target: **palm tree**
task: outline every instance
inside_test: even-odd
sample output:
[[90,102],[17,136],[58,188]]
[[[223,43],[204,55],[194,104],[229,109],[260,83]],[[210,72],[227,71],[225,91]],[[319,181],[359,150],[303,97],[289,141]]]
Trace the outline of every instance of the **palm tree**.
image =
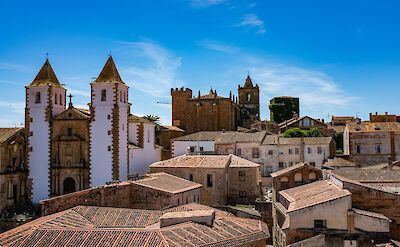
[[160,125],[160,117],[155,115],[145,115],[147,116],[143,116],[143,118],[157,125]]

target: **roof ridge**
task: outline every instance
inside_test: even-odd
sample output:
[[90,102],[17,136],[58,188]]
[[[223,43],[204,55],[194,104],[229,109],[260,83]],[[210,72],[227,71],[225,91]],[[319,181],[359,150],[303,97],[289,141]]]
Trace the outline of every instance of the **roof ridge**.
[[62,87],[50,63],[48,59],[47,58],[45,62],[34,79],[31,83],[30,86],[41,86],[46,85],[49,83],[53,85],[54,86]]
[[99,75],[95,80],[94,82],[97,83],[113,82],[117,82],[125,84],[121,78],[115,64],[113,59],[112,56],[109,56]]

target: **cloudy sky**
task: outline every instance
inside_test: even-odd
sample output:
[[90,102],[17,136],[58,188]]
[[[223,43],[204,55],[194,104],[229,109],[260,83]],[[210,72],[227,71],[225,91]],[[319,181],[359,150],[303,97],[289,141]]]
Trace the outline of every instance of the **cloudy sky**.
[[160,116],[164,124],[171,124],[170,87],[190,87],[197,96],[198,89],[205,94],[212,88],[217,90],[219,94],[228,96],[230,90],[237,95],[237,84],[242,84],[248,72],[261,89],[261,118],[269,119],[268,102],[272,97],[286,95],[300,97],[301,114],[326,119],[334,115],[352,115],[367,118],[369,112],[386,112],[400,114],[398,95],[400,87],[400,2],[395,0],[378,1],[366,0],[355,1],[347,0],[323,1],[305,0],[261,1],[199,0],[114,1],[46,1],[1,1],[0,31],[0,126],[18,126],[23,123],[24,115],[25,86],[31,82],[42,65],[47,53],[59,79],[74,96],[74,105],[85,107],[89,100],[90,81],[97,76],[110,53],[112,54],[122,77],[130,87],[130,99],[133,113],[140,115],[152,114]]

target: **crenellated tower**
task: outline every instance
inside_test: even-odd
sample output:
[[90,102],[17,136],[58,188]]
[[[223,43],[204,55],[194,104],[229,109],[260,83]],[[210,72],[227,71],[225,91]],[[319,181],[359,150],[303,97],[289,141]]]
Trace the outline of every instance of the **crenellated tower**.
[[29,177],[32,183],[32,202],[37,203],[41,200],[48,198],[49,192],[49,181],[50,155],[52,146],[50,138],[52,129],[51,124],[53,117],[65,110],[66,106],[66,90],[58,80],[47,58],[44,64],[35,78],[30,84],[26,86],[25,128],[28,136],[27,153],[27,161],[29,169]]
[[91,83],[91,101],[90,105],[91,115],[90,133],[91,139],[90,153],[91,173],[91,186],[98,186],[114,180],[127,180],[128,176],[128,118],[130,105],[128,101],[128,87],[121,78],[112,57],[110,55],[107,61],[97,79]]

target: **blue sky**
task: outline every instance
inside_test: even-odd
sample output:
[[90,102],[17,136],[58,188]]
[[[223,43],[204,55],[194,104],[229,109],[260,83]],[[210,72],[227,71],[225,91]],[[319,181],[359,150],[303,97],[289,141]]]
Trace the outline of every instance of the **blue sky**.
[[400,114],[397,101],[400,88],[400,2],[395,0],[379,1],[360,0],[310,1],[285,0],[281,1],[177,0],[161,1],[1,1],[0,6],[3,11],[0,19],[0,126],[17,126],[23,123],[24,115],[25,85],[31,82],[44,62],[45,54],[49,53],[50,61],[59,79],[73,93],[75,105],[84,106],[89,102],[90,82],[100,71],[110,51],[125,82],[129,84],[132,112],[140,115],[153,114],[161,116],[163,123],[171,124],[171,109],[169,104],[156,104],[157,101],[170,102],[170,87],[190,87],[197,96],[198,89],[205,93],[212,87],[226,97],[231,89],[237,95],[237,85],[243,82],[248,72],[261,89],[261,118],[269,118],[268,103],[271,97],[285,95],[300,96],[301,114],[325,119],[333,115],[356,115],[366,119],[370,111],[386,112]]

